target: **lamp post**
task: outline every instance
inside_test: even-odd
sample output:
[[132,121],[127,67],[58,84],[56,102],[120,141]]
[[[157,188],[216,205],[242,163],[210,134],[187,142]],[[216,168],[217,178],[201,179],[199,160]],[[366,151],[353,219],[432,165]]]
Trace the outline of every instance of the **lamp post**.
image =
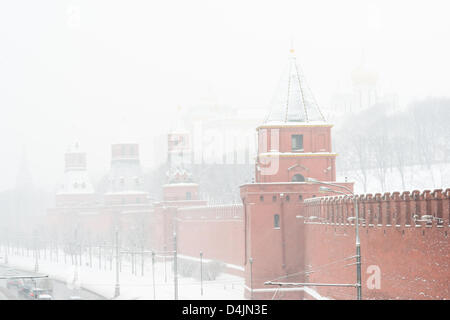
[[8,264],[8,249],[6,246],[4,261],[5,264]]
[[[358,203],[355,194],[349,188],[337,184],[322,182],[308,177],[307,181],[313,183],[342,188],[344,189],[353,196],[353,200],[355,209],[355,235],[356,257],[356,270],[357,282],[356,286],[357,290],[357,300],[362,300],[361,270],[361,254],[360,247],[359,224],[359,220]],[[330,188],[326,187],[320,187],[319,190],[323,192],[329,192],[342,194],[347,195],[347,193],[340,191],[334,190]]]
[[35,230],[34,233],[34,240],[35,262],[35,266],[34,271],[37,273],[39,270],[39,264],[38,259],[39,259],[38,255],[37,238],[37,230]]
[[201,296],[203,296],[203,278],[202,265],[202,261],[203,253],[204,252],[200,251],[200,274],[201,290]]
[[165,244],[164,247],[164,271],[165,283],[167,283],[167,276],[166,261],[166,254],[167,248]]
[[120,292],[119,273],[120,269],[119,260],[119,231],[117,227],[115,232],[116,250],[116,276],[115,293],[115,297],[116,297],[120,296]]
[[178,300],[178,279],[177,260],[177,237],[176,232],[173,233],[174,249],[174,299],[177,300]]
[[152,278],[153,288],[153,292],[154,300],[156,299],[156,295],[155,282],[155,252],[153,251],[151,252],[152,258]]
[[250,279],[251,295],[251,300],[253,300],[253,273],[252,275],[253,271],[253,258],[251,257],[249,258],[250,268]]

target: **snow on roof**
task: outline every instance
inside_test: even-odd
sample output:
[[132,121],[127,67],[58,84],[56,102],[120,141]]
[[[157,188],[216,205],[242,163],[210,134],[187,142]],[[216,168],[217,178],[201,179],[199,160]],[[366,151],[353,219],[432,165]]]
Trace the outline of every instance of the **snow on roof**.
[[148,192],[139,190],[126,190],[122,191],[117,191],[107,192],[103,194],[105,195],[124,195],[141,194],[148,194]]
[[337,156],[337,153],[327,152],[285,152],[273,151],[269,151],[271,152],[259,153],[259,156]]
[[259,126],[258,127],[258,128],[271,127],[299,127],[320,126],[328,126],[332,127],[333,125],[326,121],[320,120],[314,120],[306,122],[290,121],[290,122],[271,120],[270,120]]
[[169,187],[186,186],[198,186],[198,184],[196,183],[187,183],[181,182],[183,183],[174,183],[164,184],[163,187]]

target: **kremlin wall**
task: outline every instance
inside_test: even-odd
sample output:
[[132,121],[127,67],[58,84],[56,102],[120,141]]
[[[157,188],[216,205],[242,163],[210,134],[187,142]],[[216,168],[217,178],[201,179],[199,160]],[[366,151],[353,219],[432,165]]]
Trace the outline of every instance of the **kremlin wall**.
[[[161,186],[164,198],[158,202],[150,201],[149,194],[143,189],[138,144],[112,144],[108,192],[101,195],[95,193],[87,174],[87,157],[77,146],[66,153],[65,179],[56,196],[55,207],[48,210],[47,221],[48,228],[64,236],[83,233],[94,243],[111,242],[115,229],[119,230],[123,246],[131,245],[164,253],[176,248],[179,259],[199,259],[201,253],[205,259],[220,261],[226,266],[225,272],[245,277],[245,299],[356,299],[355,212],[352,193],[354,183],[336,181],[336,153],[332,152],[332,125],[327,123],[298,73],[294,55],[289,60],[288,87],[280,105],[275,106],[264,122],[257,128],[258,152],[255,161],[255,182],[235,187],[242,200],[241,204],[211,205],[199,198],[198,185],[181,158],[190,152],[188,134],[169,134],[168,145],[169,170],[167,184]],[[401,192],[381,194],[356,195],[359,208],[362,274],[362,299],[450,299],[450,280],[449,269],[450,189],[445,190]],[[266,281],[281,282],[284,285],[266,285]],[[295,285],[291,283],[311,283],[316,285]],[[329,189],[324,191],[323,184],[328,184]]]

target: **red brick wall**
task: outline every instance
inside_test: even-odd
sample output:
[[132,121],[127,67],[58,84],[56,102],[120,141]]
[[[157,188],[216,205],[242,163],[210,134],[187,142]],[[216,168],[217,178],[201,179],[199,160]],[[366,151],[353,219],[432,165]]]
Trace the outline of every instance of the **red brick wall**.
[[202,251],[204,259],[218,260],[228,264],[232,264],[238,266],[243,266],[244,260],[244,235],[243,212],[242,205],[222,205],[218,206],[209,206],[185,208],[178,208],[177,219],[178,250],[179,254],[199,258],[200,251]]
[[[379,195],[368,195],[359,197],[360,217],[366,217],[366,222],[361,222],[360,230],[362,265],[362,289],[363,299],[450,299],[450,277],[448,272],[450,263],[449,226],[449,188],[443,193],[441,189],[433,192],[426,191],[422,193],[414,192],[412,198],[408,192]],[[344,200],[337,198],[307,200],[303,211],[306,216],[318,216],[324,220],[306,218],[304,227],[305,233],[304,241],[301,245],[305,251],[305,266],[314,272],[309,275],[308,282],[333,283],[356,283],[356,266],[347,264],[355,263],[355,259],[342,260],[355,255],[355,226],[342,217],[347,215],[346,208],[350,209],[347,216],[353,216],[353,206],[350,200]],[[326,296],[336,299],[354,299],[356,295],[356,288],[316,287],[317,291]],[[377,266],[381,272],[380,288],[368,288],[367,281],[374,272],[367,269],[371,266]],[[433,219],[431,223],[415,221],[410,217],[415,214],[423,216],[427,214],[444,220]]]

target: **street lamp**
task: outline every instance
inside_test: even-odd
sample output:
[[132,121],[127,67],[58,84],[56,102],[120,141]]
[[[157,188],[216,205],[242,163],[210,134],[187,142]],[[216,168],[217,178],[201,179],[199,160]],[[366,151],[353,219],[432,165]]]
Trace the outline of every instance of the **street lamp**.
[[201,290],[201,294],[203,297],[203,278],[202,265],[202,261],[203,253],[204,252],[200,251],[200,274]]
[[115,293],[115,297],[121,296],[120,295],[120,285],[119,280],[120,264],[119,259],[120,261],[119,252],[119,230],[120,229],[116,228],[115,233],[116,251],[116,276]]
[[253,300],[253,258],[251,257],[249,258],[250,268],[250,278],[251,294],[251,300]]
[[177,267],[178,269],[177,260],[177,235],[175,231],[173,234],[174,253],[174,258],[173,256],[174,262],[174,299],[177,300],[178,300],[178,272]]
[[153,292],[154,300],[156,299],[156,295],[155,282],[155,252],[153,251],[151,252],[152,258],[152,278],[153,288]]
[[358,203],[355,195],[352,190],[344,186],[332,183],[322,182],[312,178],[307,178],[307,182],[337,187],[345,189],[348,193],[342,192],[343,191],[334,190],[328,187],[323,186],[319,187],[319,191],[324,192],[328,192],[342,194],[346,195],[350,193],[352,195],[355,209],[355,232],[356,258],[357,260],[356,265],[357,287],[356,285],[357,291],[357,300],[362,300],[361,269],[361,254],[360,247],[359,224],[359,220]]

